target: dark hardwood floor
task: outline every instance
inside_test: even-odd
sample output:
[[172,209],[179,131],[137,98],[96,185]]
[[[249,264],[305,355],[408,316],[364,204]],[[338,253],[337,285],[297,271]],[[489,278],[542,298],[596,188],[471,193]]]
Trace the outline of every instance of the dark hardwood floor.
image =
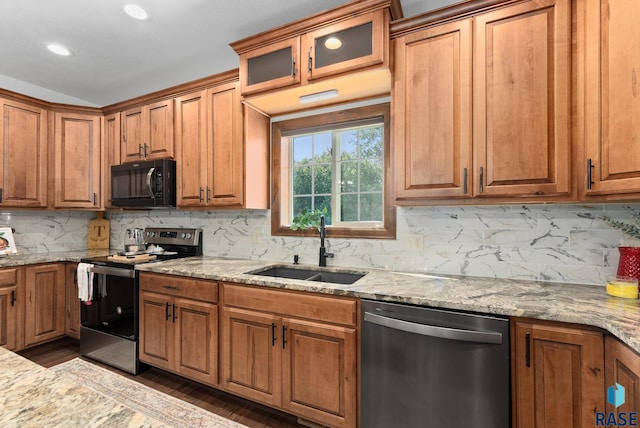
[[[197,406],[218,415],[253,428],[297,428],[305,426],[297,423],[296,417],[269,408],[198,383],[155,368],[151,368],[135,376],[92,360],[86,360],[167,394]],[[80,356],[78,342],[72,339],[66,338],[21,351],[18,354],[38,364],[47,368],[70,360]]]

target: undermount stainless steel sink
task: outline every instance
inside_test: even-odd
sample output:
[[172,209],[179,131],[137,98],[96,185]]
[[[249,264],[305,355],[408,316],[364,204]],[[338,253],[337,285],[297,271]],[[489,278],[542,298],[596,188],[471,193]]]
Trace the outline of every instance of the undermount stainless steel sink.
[[352,284],[367,274],[365,273],[343,272],[329,271],[317,269],[301,268],[297,268],[282,266],[272,266],[257,271],[247,272],[248,274],[281,278],[293,279],[343,284]]

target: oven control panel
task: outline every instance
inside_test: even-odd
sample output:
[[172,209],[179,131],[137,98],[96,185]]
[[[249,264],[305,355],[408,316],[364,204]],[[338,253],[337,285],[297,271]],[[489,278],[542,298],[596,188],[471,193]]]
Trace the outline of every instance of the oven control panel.
[[202,234],[202,230],[198,228],[155,228],[147,227],[144,232],[145,242],[147,244],[160,244],[171,245],[194,246],[198,246]]

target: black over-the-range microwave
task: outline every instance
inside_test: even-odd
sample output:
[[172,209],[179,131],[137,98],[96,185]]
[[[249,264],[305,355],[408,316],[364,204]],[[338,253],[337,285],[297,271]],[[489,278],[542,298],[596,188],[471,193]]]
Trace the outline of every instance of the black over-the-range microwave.
[[147,161],[133,162],[111,167],[111,179],[112,205],[125,208],[149,208],[176,207],[176,161],[169,159],[158,159]]

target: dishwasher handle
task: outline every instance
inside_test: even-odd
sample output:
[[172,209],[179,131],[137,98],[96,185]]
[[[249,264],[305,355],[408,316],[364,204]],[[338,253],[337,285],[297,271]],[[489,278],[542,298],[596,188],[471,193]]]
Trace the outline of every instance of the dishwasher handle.
[[451,340],[477,343],[502,344],[502,333],[491,331],[479,331],[467,330],[436,326],[411,322],[382,316],[368,312],[364,313],[364,321],[393,329],[426,336]]

